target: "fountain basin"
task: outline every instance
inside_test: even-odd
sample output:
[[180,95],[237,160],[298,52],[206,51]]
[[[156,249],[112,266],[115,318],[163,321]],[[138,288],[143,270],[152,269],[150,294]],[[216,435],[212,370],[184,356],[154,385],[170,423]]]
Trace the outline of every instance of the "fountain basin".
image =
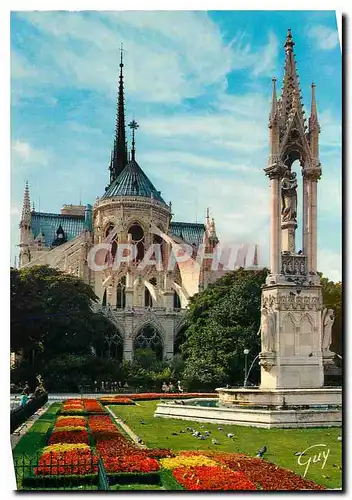
[[236,389],[219,388],[215,390],[219,393],[219,405],[232,406],[241,403],[247,403],[255,405],[280,407],[285,406],[302,406],[325,405],[342,406],[342,389],[337,387],[326,388],[303,389],[252,389],[250,388]]
[[[249,395],[254,392],[259,393],[264,391],[249,389],[218,389],[219,397],[218,406],[214,406],[206,399],[190,400],[185,404],[162,402],[158,404],[154,416],[158,418],[170,418],[201,422],[207,422],[221,424],[227,424],[265,428],[297,428],[320,427],[340,427],[342,423],[341,389],[329,389],[336,392],[334,397],[330,391],[329,403],[323,398],[314,397],[314,393],[306,394],[302,398],[297,394],[291,398],[291,405],[282,407],[282,398],[294,392],[294,390],[283,390],[278,394],[274,394],[279,391],[265,391],[266,399],[262,393],[255,403],[250,398],[242,400],[238,399],[232,400],[220,399],[223,390],[227,395],[231,394],[233,398],[236,393]],[[301,393],[311,390],[296,390]],[[310,405],[308,402],[310,396]]]

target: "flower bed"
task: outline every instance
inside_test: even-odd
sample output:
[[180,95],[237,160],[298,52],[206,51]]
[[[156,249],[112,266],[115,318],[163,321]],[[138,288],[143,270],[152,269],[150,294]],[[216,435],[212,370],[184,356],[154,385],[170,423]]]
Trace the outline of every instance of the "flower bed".
[[54,427],[52,433],[61,432],[75,431],[79,431],[86,430],[86,427],[80,426],[74,426],[70,425],[72,426],[64,426]]
[[142,453],[135,452],[126,456],[114,456],[108,455],[103,458],[103,462],[107,473],[117,473],[121,472],[132,473],[149,473],[158,471],[160,467],[158,462],[156,459],[147,457]]
[[256,486],[241,472],[235,472],[227,468],[218,466],[199,466],[195,467],[179,467],[173,470],[173,476],[186,490],[201,490],[206,491],[219,490],[223,491],[244,490],[257,490]]
[[248,457],[247,455],[212,451],[183,451],[179,454],[185,456],[204,455],[214,460],[219,464],[224,465],[234,471],[242,472],[247,476],[249,480],[258,485],[264,490],[286,490],[290,491],[297,490],[325,490],[325,487],[317,484],[312,481],[305,479],[289,470],[276,465],[259,458]]
[[100,400],[101,403],[107,405],[133,405],[135,404],[133,400],[129,398],[123,397],[116,397],[112,396],[110,397],[101,397]]
[[61,427],[72,426],[79,426],[86,427],[87,423],[87,421],[85,417],[79,416],[59,416],[56,421],[55,424],[55,428]]
[[305,479],[293,472],[259,458],[254,458],[243,455],[239,455],[227,453],[217,453],[213,455],[215,460],[220,463],[224,464],[232,470],[244,472],[249,479],[254,482],[259,484],[263,490],[313,490],[324,490],[324,487],[313,482]]
[[[152,450],[141,450],[131,441],[126,438],[118,429],[109,416],[89,416],[88,422],[95,444],[97,452],[103,462],[105,469],[108,474],[118,474],[122,473],[139,474],[148,474],[158,472],[160,467],[158,461],[150,455]],[[160,453],[169,456],[170,450],[165,450]]]
[[60,428],[53,431],[53,432],[48,440],[48,445],[59,443],[80,443],[89,444],[89,437],[88,432],[85,428],[69,430],[61,430]]
[[175,453],[168,449],[159,449],[155,448],[157,449],[147,449],[143,450],[143,453],[147,456],[153,458],[159,459],[166,458],[170,458],[175,457]]
[[106,412],[105,411],[101,404],[95,399],[83,399],[84,410],[88,413],[99,413],[103,414]]
[[38,465],[34,470],[35,475],[75,475],[96,474],[98,470],[97,467],[98,458],[94,456],[91,450],[88,446],[83,448],[75,445],[67,446],[62,447],[62,446],[56,448],[51,446],[44,449],[42,454],[40,457]]
[[[218,393],[139,393],[137,394],[129,394],[110,396],[108,397],[116,400],[123,398],[129,398],[135,401],[142,400],[169,399],[179,399],[196,398],[200,397],[201,398],[218,398]],[[102,397],[106,398],[107,396]]]
[[165,458],[160,460],[162,467],[172,470],[181,467],[186,467],[209,466],[217,466],[218,464],[213,460],[203,455],[199,454],[190,454],[188,455],[180,455],[173,458]]

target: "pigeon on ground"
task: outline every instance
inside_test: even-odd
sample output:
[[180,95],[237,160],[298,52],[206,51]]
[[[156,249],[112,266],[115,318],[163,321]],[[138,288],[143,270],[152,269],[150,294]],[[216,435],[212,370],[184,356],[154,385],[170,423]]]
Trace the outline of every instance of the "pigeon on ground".
[[172,432],[171,436],[172,435],[174,436],[179,435],[175,432]]
[[218,445],[219,443],[216,439],[212,439],[212,444],[214,445]]
[[199,439],[204,440],[206,439],[206,436],[202,435],[201,436],[200,434]]
[[200,428],[204,428],[204,425],[200,425]]
[[342,441],[342,436],[338,436],[337,440],[338,438],[338,441]]
[[263,456],[266,452],[267,451],[267,447],[265,445],[259,450],[258,451],[256,456],[259,458],[262,458]]
[[218,430],[221,431],[224,429],[222,427],[218,427]]
[[206,430],[205,432],[204,430],[204,434],[210,435],[211,433],[211,431]]
[[186,430],[188,431],[192,431],[193,429],[189,427],[187,427]]
[[146,424],[147,423],[143,420],[140,420],[141,425],[142,424]]
[[234,437],[234,434],[230,433],[229,434],[228,432],[227,437],[231,439],[232,438]]
[[178,431],[181,433],[185,433],[187,431],[183,430]]

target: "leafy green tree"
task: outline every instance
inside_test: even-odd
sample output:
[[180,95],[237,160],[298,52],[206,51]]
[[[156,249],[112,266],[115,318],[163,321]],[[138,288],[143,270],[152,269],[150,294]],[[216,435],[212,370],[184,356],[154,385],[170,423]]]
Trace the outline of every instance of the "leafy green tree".
[[155,351],[150,348],[138,348],[140,349],[136,349],[134,356],[135,363],[141,367],[145,369],[151,368],[156,363],[157,359]]
[[[193,297],[190,302],[187,321],[186,342],[180,347],[185,359],[185,368],[183,376],[188,388],[211,388],[228,383],[232,385],[244,383],[244,348],[250,349],[253,358],[260,352],[260,338],[257,334],[260,326],[260,311],[261,289],[267,275],[267,270],[254,271],[239,269],[224,276],[211,285],[207,289]],[[250,380],[259,380],[259,367],[257,363],[251,374]]]
[[19,270],[11,269],[11,350],[15,352],[21,352],[25,360],[30,362],[34,369],[42,369],[49,361],[64,355],[88,356],[92,354],[92,346],[103,338],[107,331],[111,331],[113,327],[107,318],[101,314],[93,313],[92,304],[97,298],[90,285],[86,284],[80,279],[47,266],[34,266]]

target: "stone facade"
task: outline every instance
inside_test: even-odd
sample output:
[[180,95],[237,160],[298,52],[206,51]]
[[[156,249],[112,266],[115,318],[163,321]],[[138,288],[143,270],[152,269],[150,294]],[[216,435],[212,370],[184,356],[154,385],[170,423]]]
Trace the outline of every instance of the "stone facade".
[[[20,228],[20,244],[19,267],[39,265],[48,265],[80,278],[92,286],[99,300],[93,307],[104,312],[116,328],[115,334],[106,340],[106,353],[110,356],[112,352],[122,352],[125,359],[132,360],[137,348],[150,347],[156,351],[159,358],[168,359],[172,357],[182,335],[186,307],[191,296],[219,276],[206,265],[199,265],[194,257],[200,245],[204,245],[205,252],[211,253],[218,242],[214,219],[210,219],[208,210],[205,223],[173,222],[172,205],[166,203],[136,161],[135,133],[139,125],[133,120],[129,125],[132,130],[132,148],[128,156],[126,148],[125,121],[122,68],[123,64],[121,59],[118,98],[118,111],[116,132],[109,170],[110,181],[103,195],[97,198],[94,205],[64,205],[60,214],[42,213],[31,210],[28,184],[26,184]],[[174,265],[168,266],[171,257],[176,255],[185,243],[191,250],[191,258],[184,262],[175,259]],[[128,262],[124,261],[124,247],[128,244],[133,244],[137,255]],[[159,263],[153,262],[152,245],[158,245],[161,257]],[[122,261],[116,266],[116,260]]]

